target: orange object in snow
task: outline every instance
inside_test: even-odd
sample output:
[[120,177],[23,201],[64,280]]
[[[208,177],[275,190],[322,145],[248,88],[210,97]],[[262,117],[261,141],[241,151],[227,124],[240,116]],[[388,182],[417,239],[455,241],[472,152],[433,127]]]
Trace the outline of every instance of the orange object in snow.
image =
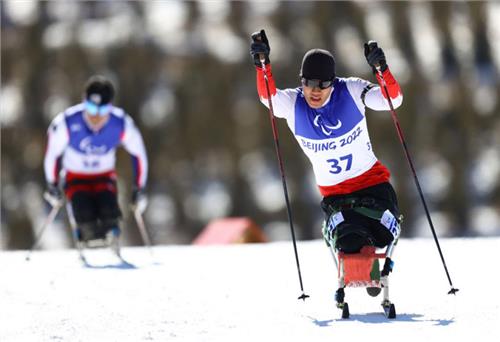
[[259,227],[249,218],[243,217],[237,218],[226,218],[214,220],[207,225],[203,230],[195,239],[193,242],[194,245],[206,245],[229,244],[244,243],[267,242],[267,238]]

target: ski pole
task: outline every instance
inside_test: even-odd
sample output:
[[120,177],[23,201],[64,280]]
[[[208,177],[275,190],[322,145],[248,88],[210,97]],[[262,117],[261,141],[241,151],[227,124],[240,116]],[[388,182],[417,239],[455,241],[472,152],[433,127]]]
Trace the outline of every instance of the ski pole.
[[412,172],[415,183],[421,199],[432,234],[441,258],[442,263],[448,279],[449,284],[451,288],[448,294],[455,294],[459,289],[454,288],[450,275],[448,271],[444,257],[442,252],[440,246],[430,214],[419,182],[413,162],[411,157],[398,119],[391,99],[389,95],[386,83],[379,65],[376,68],[376,69],[381,81],[382,86],[389,104],[391,115],[397,131],[399,139],[401,143],[405,153],[406,159]]
[[148,248],[150,252],[151,256],[153,256],[153,252],[151,240],[150,238],[143,219],[142,215],[137,206],[132,206],[131,209],[134,215],[135,220],[144,243]]
[[[270,118],[274,140],[276,154],[277,156],[282,182],[288,217],[292,238],[295,256],[296,263],[300,285],[302,293],[298,298],[304,300],[310,296],[304,293],[303,284],[301,273],[296,241],[295,232],[294,230],[292,216],[287,187],[284,168],[280,150],[278,132],[275,119],[269,86],[269,82],[265,62],[265,58],[262,54],[259,56],[262,67],[264,73],[264,77],[268,99],[269,111]],[[260,35],[256,37],[257,40],[261,40]]]
[[[50,212],[43,223],[37,234],[33,243],[31,247],[28,251],[26,258],[25,258],[27,262],[28,260],[29,262],[32,251],[35,249],[39,242],[47,227],[53,222],[59,211],[62,206],[62,201],[54,202],[52,202],[47,199],[52,205],[52,208]],[[45,194],[44,197],[46,197]]]

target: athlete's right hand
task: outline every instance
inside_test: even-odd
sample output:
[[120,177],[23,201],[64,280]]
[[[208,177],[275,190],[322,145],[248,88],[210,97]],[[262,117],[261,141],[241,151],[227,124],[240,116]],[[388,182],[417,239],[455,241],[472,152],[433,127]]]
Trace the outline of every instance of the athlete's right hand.
[[51,183],[47,183],[47,188],[43,196],[44,196],[45,200],[53,207],[61,205],[63,201],[63,196],[62,192],[59,187],[55,184]]
[[251,48],[250,52],[254,60],[254,64],[259,67],[262,66],[261,61],[261,56],[264,60],[266,65],[270,63],[269,54],[270,56],[270,47],[269,42],[265,33],[264,28],[260,31],[255,32],[251,35],[252,41]]
[[385,56],[384,52],[378,45],[376,41],[372,40],[364,44],[364,54],[366,59],[368,63],[372,68],[373,71],[376,75],[377,71],[378,67],[382,73],[387,69],[387,65]]

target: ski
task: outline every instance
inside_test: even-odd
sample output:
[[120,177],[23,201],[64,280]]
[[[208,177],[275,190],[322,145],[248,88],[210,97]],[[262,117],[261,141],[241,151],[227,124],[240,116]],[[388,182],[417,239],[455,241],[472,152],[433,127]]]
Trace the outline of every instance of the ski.
[[112,262],[106,263],[105,264],[101,263],[96,263],[89,261],[89,257],[88,259],[82,250],[79,254],[79,259],[82,263],[82,266],[86,268],[112,268],[129,269],[136,268],[136,266],[128,261],[120,254],[112,253],[114,257]]
[[[388,319],[395,319],[396,317],[396,313],[394,304],[391,304],[387,306],[382,305],[383,311],[384,316]],[[336,306],[342,311],[341,313],[341,317],[342,319],[346,319],[350,318],[350,314],[349,307],[347,302],[345,302],[340,305]]]
[[[395,319],[396,317],[396,312],[395,307],[393,303],[391,303],[387,305],[382,304],[383,311],[386,318],[391,319]],[[349,307],[347,302],[345,302],[337,306],[338,308],[342,310],[341,317],[343,319],[348,319],[350,316]]]
[[396,317],[396,313],[395,306],[394,304],[389,302],[390,301],[383,301],[381,305],[384,311],[384,315],[389,319],[395,319]]
[[345,302],[338,308],[341,308],[342,312],[341,317],[343,319],[348,319],[350,315],[348,303],[346,302]]
[[[76,245],[78,252],[80,261],[81,261],[84,267],[93,268],[102,268],[106,267],[120,268],[124,269],[137,268],[133,264],[129,262],[121,256],[121,251],[118,239],[119,235],[119,231],[112,231],[106,238],[86,241],[76,241]],[[104,266],[99,266],[89,262],[85,255],[84,250],[87,249],[99,249],[102,248],[109,248],[113,255],[118,259],[118,263],[109,264]]]

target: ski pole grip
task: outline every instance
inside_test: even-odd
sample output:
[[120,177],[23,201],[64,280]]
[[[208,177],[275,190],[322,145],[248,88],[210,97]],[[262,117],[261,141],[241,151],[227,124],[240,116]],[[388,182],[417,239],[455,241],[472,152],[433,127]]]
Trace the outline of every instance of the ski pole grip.
[[[252,36],[253,40],[257,42],[262,42],[262,37],[260,33],[256,33],[256,34]],[[259,57],[261,64],[265,64],[265,55],[261,53],[260,55],[259,53]]]
[[[366,44],[368,44],[368,48],[369,52],[372,52],[373,50],[378,48],[378,43],[375,41],[371,40]],[[380,64],[376,63],[377,64],[374,64],[375,69],[380,73],[380,68],[381,68]]]
[[256,32],[254,33],[253,33],[251,37],[253,41],[262,41],[261,34],[260,32]]
[[372,40],[368,42],[368,47],[370,52],[377,48],[378,48],[378,43],[375,41]]

